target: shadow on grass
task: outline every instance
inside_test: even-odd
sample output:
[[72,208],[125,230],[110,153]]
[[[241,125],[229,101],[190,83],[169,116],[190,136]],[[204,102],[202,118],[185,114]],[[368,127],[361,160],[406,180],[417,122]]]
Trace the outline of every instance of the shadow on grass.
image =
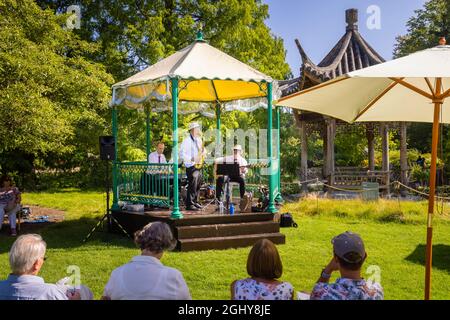
[[[48,249],[66,249],[77,248],[81,249],[85,246],[100,245],[128,248],[136,248],[134,242],[128,237],[122,233],[108,233],[106,222],[98,227],[95,232],[91,235],[87,242],[83,244],[83,241],[101,219],[99,218],[81,218],[76,220],[69,220],[56,223],[43,223],[38,225],[28,226],[25,224],[22,225],[22,229],[19,235],[31,233],[36,233],[41,235],[46,242]],[[0,237],[0,254],[9,252],[11,246],[16,238],[9,236],[9,228],[6,227],[7,230],[2,230]]]
[[94,193],[103,193],[105,189],[99,188],[49,188],[51,189],[37,190],[27,190],[28,193],[39,194],[39,193],[48,194],[67,194],[76,192],[85,193],[93,192]]
[[[433,261],[432,259],[433,268],[435,268],[446,271],[450,273],[450,246],[442,244],[434,244],[433,247]],[[408,261],[426,266],[425,265],[426,245],[420,243],[416,248],[406,259]]]

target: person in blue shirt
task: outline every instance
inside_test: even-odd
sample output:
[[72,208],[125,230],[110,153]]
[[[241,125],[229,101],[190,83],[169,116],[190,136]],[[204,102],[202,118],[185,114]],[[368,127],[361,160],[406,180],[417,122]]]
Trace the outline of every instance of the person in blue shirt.
[[45,260],[46,244],[40,235],[33,234],[19,236],[13,244],[9,253],[9,260],[11,269],[11,273],[5,281],[0,281],[0,300],[71,300],[92,299],[92,292],[86,287],[78,288],[67,286],[65,281],[61,281],[57,284],[51,284],[45,283],[44,279],[38,276]]

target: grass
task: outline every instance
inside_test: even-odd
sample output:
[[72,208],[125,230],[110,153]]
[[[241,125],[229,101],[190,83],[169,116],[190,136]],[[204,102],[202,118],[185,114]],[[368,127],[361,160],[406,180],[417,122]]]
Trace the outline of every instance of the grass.
[[[282,229],[287,243],[278,247],[284,264],[283,280],[291,282],[297,290],[311,290],[321,270],[331,256],[330,238],[348,229],[360,233],[365,240],[368,257],[365,268],[375,264],[381,271],[381,282],[385,290],[385,299],[423,299],[426,211],[426,202],[411,202],[381,201],[370,203],[353,200],[340,200],[308,199],[297,203],[286,204],[283,208],[284,212],[290,211],[299,225],[298,229]],[[24,194],[24,203],[65,210],[66,214],[64,222],[45,228],[41,232],[48,244],[47,260],[41,273],[47,282],[54,282],[67,275],[67,266],[78,265],[81,271],[81,281],[92,289],[96,298],[100,297],[111,272],[116,267],[129,261],[131,257],[140,253],[131,241],[122,236],[96,233],[86,245],[81,241],[92,228],[104,210],[104,195],[99,192],[82,192],[72,189],[58,192],[32,193]],[[185,277],[194,299],[229,299],[229,285],[234,279],[246,277],[246,259],[250,248],[220,251],[186,252],[173,252],[165,254],[162,263],[179,269]],[[449,299],[450,267],[450,222],[448,206],[444,207],[434,220],[433,299]],[[9,270],[7,253],[14,239],[1,235],[0,240],[0,278],[6,278]]]

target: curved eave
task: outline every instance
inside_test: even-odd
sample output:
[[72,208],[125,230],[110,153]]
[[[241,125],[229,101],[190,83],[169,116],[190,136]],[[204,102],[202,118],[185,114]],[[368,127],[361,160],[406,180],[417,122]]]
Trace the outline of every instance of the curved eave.
[[344,35],[327,55],[318,65],[312,62],[298,40],[296,38],[296,43],[302,59],[302,63],[301,72],[313,81],[318,83],[334,79],[347,73],[384,62],[385,61],[364,39],[357,30],[348,30]]

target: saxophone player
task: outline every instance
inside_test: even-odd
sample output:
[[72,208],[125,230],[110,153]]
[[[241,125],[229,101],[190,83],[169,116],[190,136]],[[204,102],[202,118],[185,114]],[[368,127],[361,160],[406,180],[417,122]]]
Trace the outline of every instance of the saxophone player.
[[181,142],[180,151],[181,158],[185,167],[188,181],[188,186],[186,204],[186,210],[194,211],[198,211],[202,209],[202,207],[198,202],[198,196],[202,181],[201,167],[206,153],[200,136],[201,132],[199,123],[194,122],[189,124],[188,131],[189,129],[189,135]]

